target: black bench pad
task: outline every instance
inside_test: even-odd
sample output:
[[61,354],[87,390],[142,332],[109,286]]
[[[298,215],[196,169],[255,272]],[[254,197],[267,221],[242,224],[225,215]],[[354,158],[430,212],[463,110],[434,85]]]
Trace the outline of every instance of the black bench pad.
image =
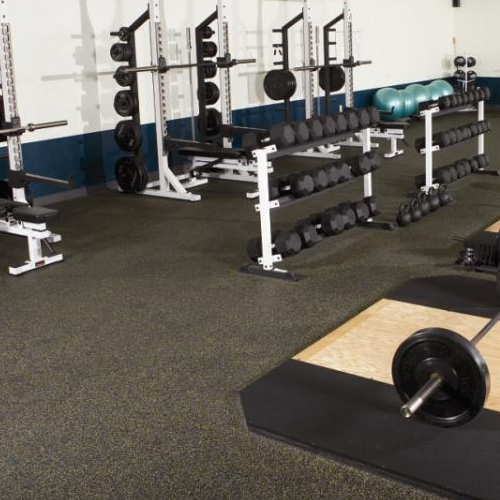
[[42,223],[50,221],[59,218],[59,211],[57,210],[40,207],[23,206],[23,207],[14,208],[12,212],[15,219],[21,222],[38,223]]

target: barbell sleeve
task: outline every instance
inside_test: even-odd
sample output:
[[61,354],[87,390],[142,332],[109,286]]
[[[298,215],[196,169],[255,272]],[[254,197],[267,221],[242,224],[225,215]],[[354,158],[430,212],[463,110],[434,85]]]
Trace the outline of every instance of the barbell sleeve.
[[402,406],[400,410],[404,418],[411,418],[420,408],[424,404],[429,400],[436,391],[440,388],[444,381],[444,378],[440,375],[434,372],[431,376],[428,382],[423,386],[420,389],[411,399]]

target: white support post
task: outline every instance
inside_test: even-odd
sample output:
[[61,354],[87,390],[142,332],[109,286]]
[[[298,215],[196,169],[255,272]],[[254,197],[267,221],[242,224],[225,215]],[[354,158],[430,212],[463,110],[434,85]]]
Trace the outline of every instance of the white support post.
[[276,256],[273,256],[272,229],[271,222],[271,208],[269,185],[269,165],[267,148],[255,150],[254,155],[256,159],[258,171],[259,199],[259,211],[261,227],[262,253],[262,257],[259,262],[263,269],[269,271],[273,269]]
[[424,110],[425,122],[425,176],[426,180],[425,189],[427,192],[433,185],[433,150],[434,152],[433,143],[433,110]]
[[[363,153],[369,153],[371,150],[371,131],[369,128],[362,130],[361,134],[363,146]],[[371,172],[364,176],[364,198],[373,196],[373,178]]]
[[[344,16],[343,23],[344,21],[344,60],[350,60],[353,56],[353,28],[352,13],[349,5],[349,1],[345,0],[343,12]],[[352,67],[348,67],[345,73],[346,78],[345,83],[345,93],[346,107],[350,107],[353,108],[355,104],[354,99],[354,72]]]
[[[164,139],[168,132],[167,122],[168,118],[167,88],[168,82],[165,74],[158,71],[152,71],[154,102],[155,126],[157,149],[157,157],[159,173],[159,180],[148,184],[147,189],[140,194],[195,202],[201,200],[201,196],[188,192],[186,187],[170,168],[168,157],[164,147]],[[162,16],[162,5],[161,0],[151,0],[149,4],[150,39],[151,59],[152,66],[159,66],[160,58],[164,56],[164,46]],[[189,187],[195,187],[192,183]]]
[[[478,137],[478,155],[480,155],[484,154],[485,148],[485,134],[480,134]],[[485,118],[485,101],[479,101],[478,106],[478,121],[483,121]]]
[[[314,32],[312,20],[311,9],[307,0],[303,0],[303,63],[304,67],[315,66],[314,51]],[[305,70],[303,73],[303,80],[305,99],[305,114],[307,120],[312,117],[314,113],[314,74],[312,70]]]
[[[231,86],[231,68],[219,69],[220,75],[221,111],[223,124],[228,125],[232,125],[232,109]],[[225,0],[217,0],[217,12],[219,55],[224,58],[227,54],[230,54],[229,35],[229,27],[227,15],[227,9]],[[225,137],[223,140],[223,146],[226,148],[232,148],[232,139]]]

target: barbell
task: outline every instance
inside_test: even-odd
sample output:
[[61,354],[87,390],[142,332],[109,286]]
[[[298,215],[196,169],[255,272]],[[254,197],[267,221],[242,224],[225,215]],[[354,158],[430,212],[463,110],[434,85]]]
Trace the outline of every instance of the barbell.
[[[395,387],[403,403],[400,410],[405,419],[416,415],[426,422],[443,427],[451,427],[463,425],[478,415],[487,400],[490,389],[490,377],[487,365],[477,346],[482,339],[500,322],[500,310],[470,341],[452,330],[441,328],[428,328],[418,331],[402,343],[394,355],[392,366],[392,375]],[[500,294],[500,268],[497,275],[497,287]]]

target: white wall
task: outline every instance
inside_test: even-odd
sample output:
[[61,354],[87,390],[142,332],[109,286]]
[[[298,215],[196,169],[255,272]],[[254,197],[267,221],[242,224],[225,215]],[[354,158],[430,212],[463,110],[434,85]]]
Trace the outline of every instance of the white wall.
[[[25,121],[43,121],[67,118],[70,123],[69,127],[38,132],[25,140],[39,140],[113,129],[118,119],[111,103],[118,88],[112,77],[103,73],[113,71],[117,65],[109,58],[109,48],[112,42],[109,32],[129,23],[146,9],[146,0],[10,0],[10,6],[21,118]],[[454,15],[450,0],[351,0],[354,18],[356,58],[373,60],[375,64],[357,69],[355,87],[359,90],[450,75],[449,62],[453,54]],[[227,0],[231,34],[230,44],[233,57],[256,57],[259,64],[237,67],[233,72],[233,109],[270,103],[261,88],[265,72],[272,68],[273,56],[271,30],[282,25],[301,11],[301,0]],[[180,61],[186,62],[185,29],[198,23],[215,9],[215,0],[165,0],[165,26],[169,40],[175,40],[168,53],[177,44]],[[188,116],[190,111],[187,72],[171,72],[168,77],[179,84],[174,101],[174,118]],[[315,23],[321,26],[340,13],[342,2],[338,0],[310,0]],[[152,121],[150,76],[141,75],[141,102],[144,123]],[[139,41],[139,61],[145,65],[150,62],[147,30],[143,29]],[[295,50],[294,65],[301,63],[300,53],[301,33],[296,29],[293,40]]]
[[462,0],[462,7],[454,9],[456,30],[456,55],[466,54],[475,56],[478,62],[475,70],[480,76],[491,77],[500,77],[500,60],[499,56],[500,38],[499,22],[500,16],[500,2],[496,0],[483,0],[479,2],[472,0]]

